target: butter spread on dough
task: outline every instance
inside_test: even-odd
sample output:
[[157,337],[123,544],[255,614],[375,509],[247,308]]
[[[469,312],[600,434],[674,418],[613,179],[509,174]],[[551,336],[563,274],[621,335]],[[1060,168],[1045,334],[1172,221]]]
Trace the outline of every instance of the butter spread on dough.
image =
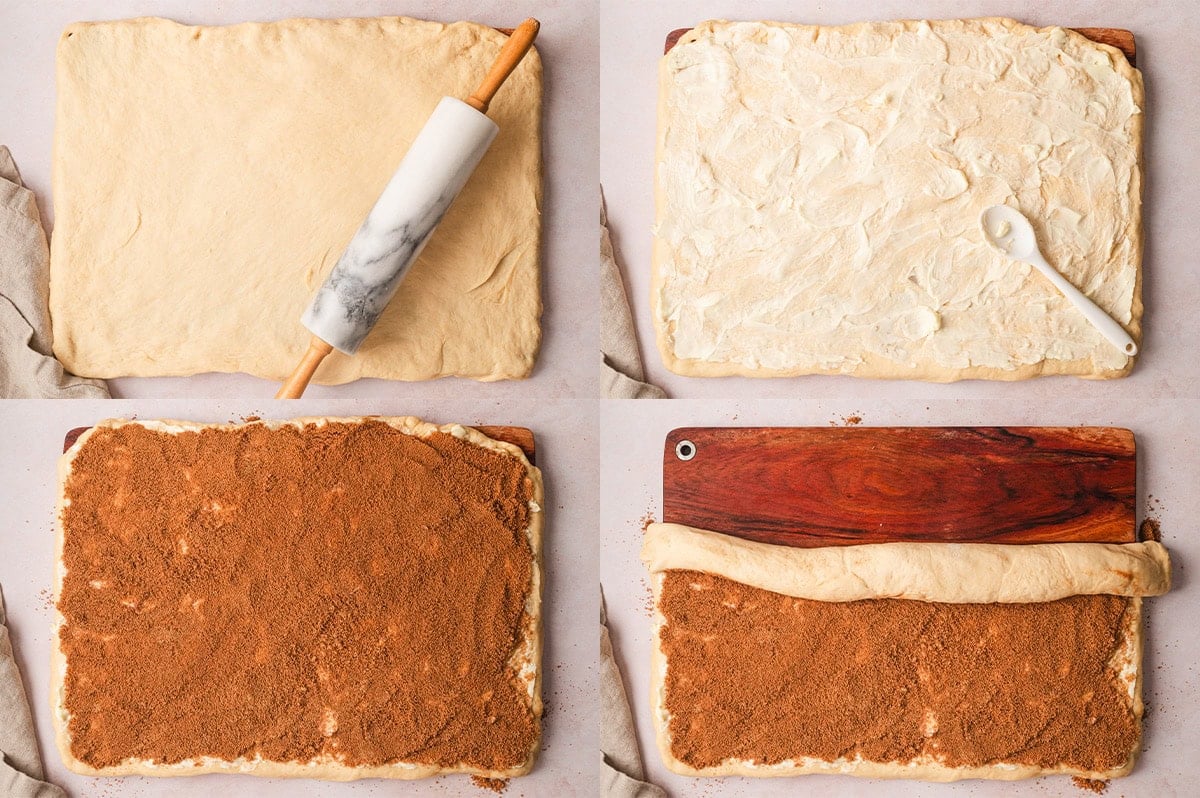
[[[468,97],[506,39],[485,25],[388,18],[330,20],[303,19],[218,27],[191,27],[153,18],[68,25],[59,44],[51,287],[55,354],[75,373],[97,377],[183,375],[212,371],[243,372],[278,381],[291,372],[310,338],[298,321],[314,290],[330,271],[442,95]],[[356,357],[333,353],[316,373],[317,383],[342,383],[364,377],[416,380],[454,375],[489,381],[529,376],[539,345],[540,133],[541,63],[532,51],[498,92],[489,113],[501,132]]]
[[945,381],[964,378],[1019,379],[1050,372],[1110,378],[1128,373],[1133,361],[1111,345],[1041,275],[990,250],[978,227],[979,212],[992,204],[1009,204],[1033,219],[1047,259],[1137,338],[1140,334],[1142,80],[1119,51],[1062,28],[1037,29],[1006,19],[862,23],[838,28],[751,22],[705,22],[688,33],[661,61],[653,309],[663,361],[679,374],[772,376],[832,373]]
[[652,573],[679,569],[712,573],[754,587],[803,599],[840,602],[880,598],[895,598],[947,603],[1016,603],[1045,602],[1076,595],[1157,596],[1170,590],[1170,564],[1166,548],[1154,540],[1128,544],[1064,543],[1014,545],[975,543],[902,542],[811,548],[799,548],[751,541],[681,525],[654,523],[646,529],[641,559]]
[[[114,767],[95,768],[77,759],[71,752],[70,715],[66,701],[66,671],[68,664],[58,636],[65,619],[57,609],[51,654],[51,706],[57,746],[65,764],[72,771],[88,775],[190,776],[211,773],[235,773],[278,778],[294,777],[343,781],[367,778],[416,779],[454,772],[466,772],[493,778],[505,778],[527,774],[532,769],[540,743],[540,734],[525,763],[511,770],[481,771],[467,766],[443,767],[416,762],[399,761],[386,764],[350,766],[327,754],[307,762],[279,762],[258,757],[229,760],[202,755],[182,762],[165,764],[143,759],[129,759]],[[525,689],[532,711],[540,718],[542,711],[540,662],[542,654],[541,613],[542,575],[541,537],[544,526],[544,489],[540,470],[532,465],[518,446],[495,440],[474,429],[456,424],[438,426],[410,416],[406,417],[304,417],[283,421],[253,422],[271,429],[322,427],[334,422],[360,424],[369,420],[385,423],[405,434],[426,438],[437,432],[448,434],[468,443],[515,458],[524,466],[531,485],[529,525],[525,533],[534,554],[529,591],[524,604],[525,621],[509,660],[515,678]],[[59,495],[56,548],[55,587],[56,602],[61,593],[65,574],[63,512],[68,499],[66,487],[75,459],[90,437],[99,429],[138,425],[156,432],[174,435],[208,429],[231,429],[239,424],[209,424],[170,420],[132,420],[110,419],[87,430],[58,461]]]

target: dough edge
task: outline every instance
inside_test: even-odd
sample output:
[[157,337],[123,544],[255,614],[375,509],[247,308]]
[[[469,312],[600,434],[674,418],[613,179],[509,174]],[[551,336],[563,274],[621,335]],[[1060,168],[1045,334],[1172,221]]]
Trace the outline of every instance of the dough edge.
[[892,598],[951,603],[1026,603],[1051,601],[1074,595],[1109,594],[1135,597],[1161,595],[1170,590],[1170,563],[1166,548],[1156,541],[1122,544],[1084,543],[1019,544],[908,542],[801,548],[757,542],[676,524],[651,523],[646,529],[641,556],[651,574],[676,569],[700,571],[721,576],[750,586],[803,599],[840,602],[876,598]]
[[[651,311],[657,347],[666,369],[681,376],[774,378],[816,375],[844,375],[876,379],[903,379],[945,383],[971,379],[999,381],[1017,381],[1043,376],[1076,376],[1088,379],[1113,379],[1127,376],[1135,365],[1136,357],[1127,358],[1125,367],[1116,369],[1097,369],[1091,358],[1066,361],[1047,359],[1009,369],[975,366],[963,369],[943,367],[930,362],[917,365],[898,362],[873,354],[857,353],[862,360],[860,364],[828,369],[801,367],[785,369],[753,368],[734,362],[680,358],[674,355],[672,326],[663,318],[658,300],[665,280],[662,267],[669,259],[671,248],[656,234],[653,238],[651,264]],[[1133,131],[1140,179],[1133,191],[1133,204],[1139,211],[1133,246],[1137,258],[1130,321],[1127,330],[1140,347],[1142,343],[1144,215],[1141,211],[1144,176],[1144,131],[1145,113],[1137,115]],[[654,171],[655,224],[661,223],[665,213],[665,197],[658,174],[668,118],[666,100],[671,84],[666,55],[659,60],[659,82]],[[1130,65],[1123,52],[1113,46],[1093,41],[1069,28],[1061,28],[1068,38],[1109,53],[1115,67],[1130,83],[1135,105],[1145,108],[1145,93],[1140,71]],[[1022,27],[1041,32],[1056,30],[1059,26],[1036,28],[1011,18],[992,16],[957,21],[996,23],[1009,28]],[[692,28],[678,40],[676,47],[695,40],[716,26],[728,24],[729,20],[708,20]],[[763,21],[767,26],[813,28],[837,28],[853,33],[874,23],[862,22],[838,26],[825,26]],[[893,20],[907,29],[925,20]]]
[[329,757],[308,763],[271,761],[262,759],[234,761],[205,757],[196,765],[181,763],[158,765],[143,759],[129,759],[113,767],[95,768],[75,758],[70,749],[69,717],[64,704],[67,663],[58,638],[64,619],[58,608],[64,574],[63,551],[65,530],[62,522],[66,483],[76,456],[97,429],[135,425],[161,431],[199,431],[203,429],[233,429],[257,424],[272,429],[341,423],[383,422],[405,434],[428,437],[435,432],[446,433],[480,447],[516,458],[524,465],[531,484],[531,500],[539,509],[532,512],[526,534],[534,553],[530,591],[525,607],[526,633],[513,653],[514,658],[525,648],[523,660],[533,668],[531,708],[540,725],[543,708],[541,693],[543,640],[542,599],[544,562],[542,544],[545,519],[544,485],[540,469],[532,465],[518,446],[491,438],[474,429],[457,424],[436,425],[412,416],[307,416],[284,420],[261,420],[239,423],[204,423],[187,421],[106,419],[86,430],[58,460],[58,488],[55,514],[56,552],[53,596],[55,605],[51,641],[50,670],[50,705],[56,745],[64,764],[71,772],[91,776],[132,776],[177,777],[215,773],[230,773],[277,778],[301,778],[334,781],[350,781],[367,778],[410,780],[455,773],[502,779],[525,775],[532,770],[541,746],[541,727],[525,762],[509,770],[482,770],[463,765],[445,767],[413,763],[372,766],[346,766]]

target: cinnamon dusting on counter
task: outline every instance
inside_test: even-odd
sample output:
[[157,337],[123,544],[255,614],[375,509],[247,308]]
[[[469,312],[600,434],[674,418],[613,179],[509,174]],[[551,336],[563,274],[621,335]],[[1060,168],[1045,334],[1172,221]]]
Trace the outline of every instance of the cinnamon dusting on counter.
[[501,794],[508,788],[508,779],[489,778],[473,775],[471,778],[472,783],[477,787]]
[[426,439],[406,435],[380,421],[270,430],[261,424],[169,434],[134,425],[97,429],[79,452],[65,487],[69,505],[63,510],[65,575],[58,607],[65,618],[59,641],[68,663],[65,688],[72,754],[97,769],[132,758],[166,764],[204,756],[231,761],[243,757],[302,763],[330,755],[346,766],[372,766],[403,761],[495,771],[516,768],[527,760],[540,732],[526,684],[509,662],[531,620],[524,612],[535,560],[527,535],[532,487],[521,461],[438,432]]
[[1087,779],[1077,776],[1072,778],[1073,784],[1079,788],[1097,794],[1103,794],[1109,786],[1109,782],[1105,780],[1093,779]]
[[841,757],[903,763],[927,756],[950,768],[1003,762],[1102,771],[1124,764],[1139,740],[1139,723],[1130,704],[1127,686],[1107,667],[1132,619],[1129,599],[1111,596],[1080,596],[1039,604],[945,604],[893,599],[832,603],[795,599],[692,570],[665,572],[659,605],[667,620],[659,636],[668,662],[665,697],[673,755],[694,768],[714,767],[730,758],[768,765],[807,756],[831,762]]

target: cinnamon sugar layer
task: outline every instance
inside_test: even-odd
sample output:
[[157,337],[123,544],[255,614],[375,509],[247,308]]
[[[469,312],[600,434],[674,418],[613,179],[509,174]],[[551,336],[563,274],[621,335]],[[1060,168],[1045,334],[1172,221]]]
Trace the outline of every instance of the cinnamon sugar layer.
[[1078,596],[1041,604],[947,604],[891,599],[832,603],[798,599],[754,588],[721,577],[690,571],[666,571],[658,604],[666,620],[659,638],[667,663],[665,694],[672,755],[693,768],[715,767],[730,759],[768,765],[809,757],[830,762],[841,758],[904,763],[928,757],[950,768],[1006,763],[1103,771],[1126,764],[1141,735],[1127,680],[1109,664],[1122,646],[1130,599],[1110,596]]
[[64,490],[60,647],[67,661],[64,699],[73,756],[93,768],[111,767],[131,758],[165,765],[204,757],[304,763],[329,756],[350,767],[402,762],[497,771],[517,768],[528,760],[540,732],[528,674],[514,656],[532,620],[524,610],[535,576],[535,554],[529,538],[532,486],[523,461],[438,432],[425,439],[404,433],[381,421],[270,429],[259,423],[170,434],[133,424],[95,429],[74,459]]

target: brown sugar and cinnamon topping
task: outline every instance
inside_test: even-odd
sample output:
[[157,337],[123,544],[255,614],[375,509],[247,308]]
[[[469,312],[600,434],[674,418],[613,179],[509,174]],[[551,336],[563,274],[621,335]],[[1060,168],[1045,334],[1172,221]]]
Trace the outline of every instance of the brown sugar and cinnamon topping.
[[927,756],[949,768],[1003,763],[1102,771],[1125,765],[1139,741],[1140,728],[1125,681],[1110,667],[1130,622],[1130,599],[1111,596],[1079,596],[1038,604],[950,604],[892,599],[832,603],[792,598],[695,571],[667,571],[658,604],[666,620],[659,637],[667,662],[665,698],[673,756],[696,769],[718,766],[727,758],[767,765],[808,757],[831,762],[840,758],[906,763]]
[[381,421],[272,429],[256,424],[171,434],[135,425],[97,428],[77,454],[65,486],[60,646],[66,660],[65,695],[71,754],[99,769],[133,759],[167,764],[205,757],[303,763],[330,757],[349,767],[407,763],[504,771],[524,765],[538,741],[540,707],[530,696],[531,675],[520,673],[522,642],[535,623],[525,609],[537,566],[530,539],[532,484],[522,461],[439,432],[426,439],[403,433]]

